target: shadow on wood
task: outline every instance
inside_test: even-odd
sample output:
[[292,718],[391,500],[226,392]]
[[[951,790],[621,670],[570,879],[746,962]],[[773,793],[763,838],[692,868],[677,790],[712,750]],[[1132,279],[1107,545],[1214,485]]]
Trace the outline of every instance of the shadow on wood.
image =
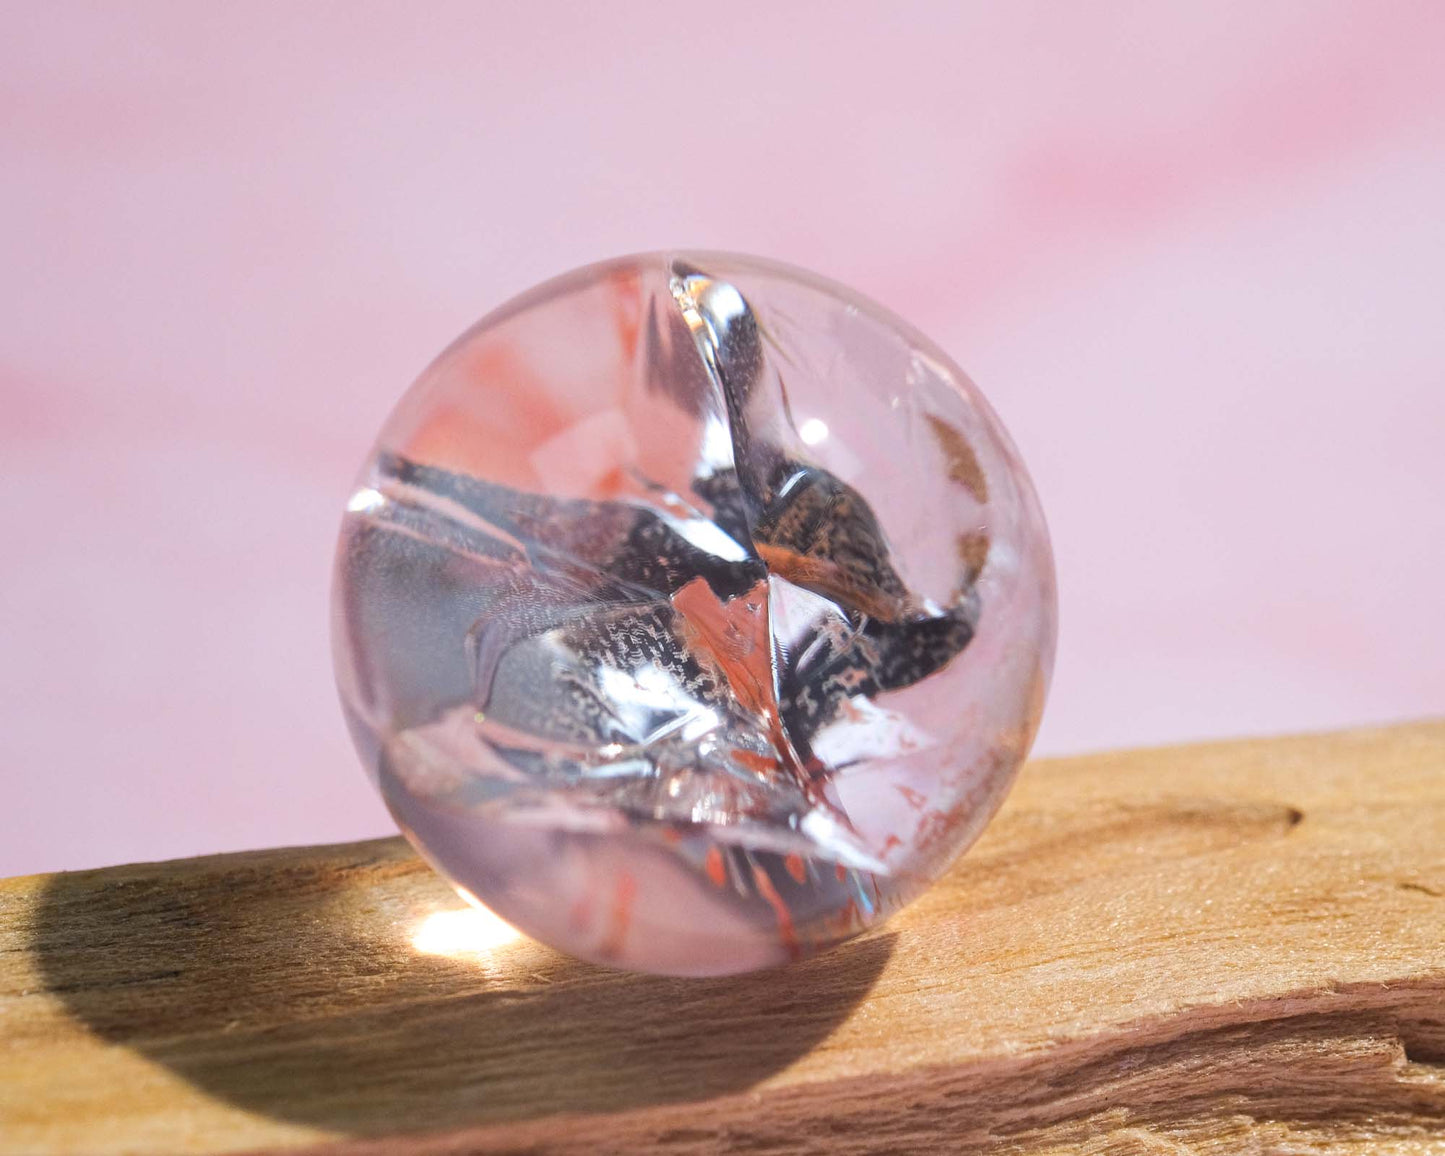
[[354,1135],[522,1120],[538,1114],[627,1109],[740,1092],[809,1051],[863,999],[888,960],[893,937],[875,936],[795,967],[740,978],[684,981],[612,972],[575,961],[526,940],[458,959],[419,953],[410,938],[428,912],[458,907],[456,896],[397,839],[327,849],[212,858],[178,872],[169,864],[55,875],[46,883],[33,926],[34,951],[46,985],[89,1030],[171,1069],[208,1092],[256,1113]]

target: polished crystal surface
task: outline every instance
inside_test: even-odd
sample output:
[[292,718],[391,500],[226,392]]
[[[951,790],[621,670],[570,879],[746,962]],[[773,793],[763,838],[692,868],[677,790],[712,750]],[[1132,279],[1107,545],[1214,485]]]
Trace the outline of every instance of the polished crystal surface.
[[427,369],[390,416],[346,508],[334,577],[334,642],[340,694],[357,748],[404,833],[459,888],[533,936],[591,961],[674,974],[725,974],[797,959],[865,930],[917,894],[976,837],[1005,794],[1038,726],[1056,634],[1054,576],[1046,530],[1028,479],[999,421],[967,378],[921,335],[854,293],[797,270],[734,255],[659,253],[579,269],[507,303],[460,338]]

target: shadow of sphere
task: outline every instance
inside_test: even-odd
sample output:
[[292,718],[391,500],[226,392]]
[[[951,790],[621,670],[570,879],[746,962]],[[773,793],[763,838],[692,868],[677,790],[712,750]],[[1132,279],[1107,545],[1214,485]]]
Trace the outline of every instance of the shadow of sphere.
[[468,957],[423,955],[410,942],[426,915],[459,906],[455,893],[397,838],[328,848],[258,853],[54,876],[39,906],[33,942],[47,986],[94,1033],[165,1066],[213,1096],[273,1118],[364,1136],[523,1120],[562,1112],[613,1111],[742,1091],[801,1057],[828,1036],[870,990],[892,952],[892,936],[867,937],[790,968],[713,980],[670,979],[611,971],[580,963],[526,939]]

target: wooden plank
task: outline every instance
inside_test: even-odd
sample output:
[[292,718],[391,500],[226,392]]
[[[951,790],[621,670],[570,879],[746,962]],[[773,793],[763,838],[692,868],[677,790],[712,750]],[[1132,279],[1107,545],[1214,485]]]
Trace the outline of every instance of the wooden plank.
[[338,1151],[715,1152],[1445,1152],[1445,722],[1375,730],[1033,762],[985,838],[940,885],[878,933],[819,959],[761,975],[716,981],[673,981],[597,970],[520,939],[479,952],[427,954],[412,943],[428,916],[460,905],[397,839],[14,879],[0,883],[0,1152],[210,1152],[331,1145]]

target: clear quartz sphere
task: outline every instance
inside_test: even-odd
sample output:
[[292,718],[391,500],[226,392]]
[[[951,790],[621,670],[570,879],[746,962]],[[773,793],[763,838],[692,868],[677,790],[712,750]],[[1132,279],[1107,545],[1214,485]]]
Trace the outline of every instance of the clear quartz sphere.
[[1016,450],[977,388],[933,344],[878,306],[814,275],[751,257],[657,252],[589,266],[524,293],[471,328],[424,372],[388,419],[346,508],[336,561],[333,606],[335,664],[343,706],[357,749],[407,838],[462,891],[534,937],[589,961],[659,973],[708,976],[775,965],[824,949],[871,927],[927,887],[979,834],[1008,789],[1038,727],[1057,631],[1054,572],[1045,523]]

